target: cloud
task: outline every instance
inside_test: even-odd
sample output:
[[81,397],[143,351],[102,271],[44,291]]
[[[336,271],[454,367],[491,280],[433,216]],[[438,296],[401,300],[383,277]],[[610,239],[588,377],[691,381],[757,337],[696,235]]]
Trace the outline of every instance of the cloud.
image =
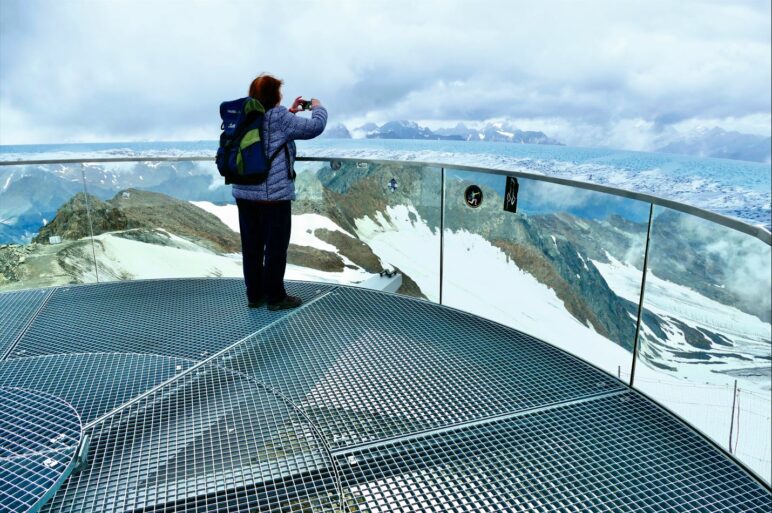
[[731,2],[687,0],[638,2],[598,1],[592,5],[566,0],[532,3],[501,1],[331,1],[310,2],[226,1],[105,2],[36,0],[3,0],[0,22],[0,144],[112,139],[216,137],[218,102],[244,95],[252,77],[265,70],[285,79],[285,97],[314,96],[322,99],[336,121],[418,119],[438,122],[505,117],[522,121],[524,128],[548,125],[562,128],[563,140],[587,144],[615,141],[616,126],[643,126],[652,133],[699,120],[733,120],[738,129],[769,130],[770,94],[770,4],[764,1]]

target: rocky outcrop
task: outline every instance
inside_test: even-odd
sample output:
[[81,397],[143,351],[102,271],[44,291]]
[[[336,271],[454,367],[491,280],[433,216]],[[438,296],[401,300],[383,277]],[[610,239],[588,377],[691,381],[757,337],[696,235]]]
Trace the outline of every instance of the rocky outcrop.
[[290,244],[288,250],[287,259],[288,263],[307,268],[328,272],[342,272],[344,269],[344,263],[341,257],[335,253],[308,246],[301,246]]
[[328,124],[324,131],[319,138],[342,139],[351,139],[352,137],[349,131],[346,126],[341,123],[337,123],[333,124]]
[[332,231],[324,229],[318,229],[314,231],[314,235],[323,241],[335,246],[338,250],[338,252],[369,273],[380,273],[383,269],[379,258],[375,255],[370,247],[359,239],[356,239],[340,231]]
[[0,282],[18,282],[22,280],[24,275],[25,264],[28,257],[34,250],[33,245],[4,244],[0,246],[0,278]]
[[57,236],[65,240],[75,240],[90,236],[104,233],[136,229],[161,230],[180,236],[218,253],[234,253],[240,251],[240,237],[215,216],[185,201],[178,200],[163,194],[135,189],[130,189],[120,192],[105,203],[94,196],[79,192],[59,208],[53,220],[41,229],[33,241],[45,244],[50,242],[52,237]]

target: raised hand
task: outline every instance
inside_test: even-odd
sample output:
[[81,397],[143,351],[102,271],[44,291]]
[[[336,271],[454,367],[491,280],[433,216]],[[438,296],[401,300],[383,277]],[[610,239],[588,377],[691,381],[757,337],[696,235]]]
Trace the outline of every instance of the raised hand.
[[303,100],[302,101],[302,96],[298,96],[294,101],[292,105],[288,110],[293,113],[296,113],[302,109],[299,108]]

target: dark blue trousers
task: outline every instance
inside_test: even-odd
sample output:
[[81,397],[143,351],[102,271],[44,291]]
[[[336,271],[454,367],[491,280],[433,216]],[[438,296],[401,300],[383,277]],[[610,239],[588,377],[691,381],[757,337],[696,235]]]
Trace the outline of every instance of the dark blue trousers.
[[242,247],[244,277],[246,285],[248,302],[257,302],[265,298],[270,304],[281,301],[286,295],[283,282],[286,267],[291,228],[291,201],[269,202],[258,202],[236,198],[238,208]]

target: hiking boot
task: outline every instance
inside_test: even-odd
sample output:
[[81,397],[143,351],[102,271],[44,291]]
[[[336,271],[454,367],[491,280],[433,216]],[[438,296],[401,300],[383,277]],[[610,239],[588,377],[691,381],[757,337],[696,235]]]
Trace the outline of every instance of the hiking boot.
[[268,303],[268,310],[274,311],[279,310],[296,308],[302,304],[302,299],[295,296],[287,295],[281,300],[275,303]]
[[266,300],[265,298],[261,298],[256,301],[248,301],[248,307],[251,308],[259,308],[265,305],[266,304]]

